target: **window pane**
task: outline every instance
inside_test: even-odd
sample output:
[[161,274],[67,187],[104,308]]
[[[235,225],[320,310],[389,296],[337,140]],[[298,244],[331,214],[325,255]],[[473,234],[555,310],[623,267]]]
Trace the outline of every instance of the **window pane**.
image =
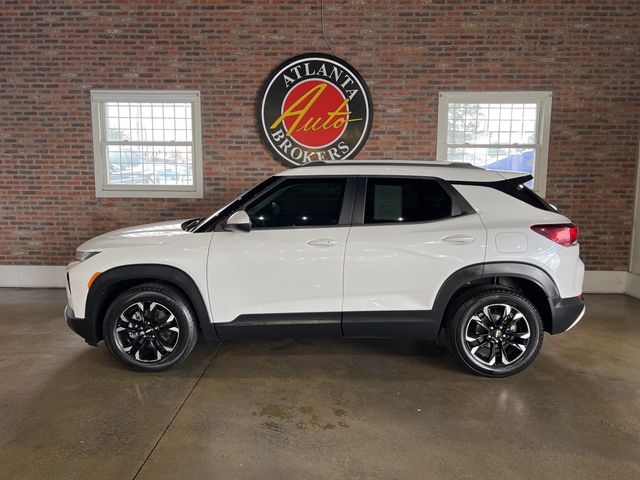
[[107,132],[107,140],[116,141],[147,142],[160,142],[175,141],[192,142],[192,137],[191,125],[192,103],[150,103],[128,102],[109,102],[105,105]]
[[253,228],[266,228],[304,226],[321,226],[338,225],[346,181],[342,179],[287,179],[272,191],[247,206],[246,210],[251,220]]
[[[193,185],[193,145],[153,145],[153,142],[179,142],[192,143],[191,118],[192,103],[125,102],[107,102],[105,106],[107,133],[107,181],[109,185]],[[115,145],[110,142],[128,142]],[[142,141],[152,145],[141,145]]]
[[452,211],[452,202],[450,197],[437,181],[421,179],[398,179],[370,178],[367,183],[367,188],[364,223],[413,222],[427,221],[451,217]]
[[[495,148],[473,147],[459,147],[453,148],[449,147],[447,156],[448,160],[465,162],[491,170],[518,172],[533,175],[535,162],[535,148]],[[528,182],[526,185],[531,186],[533,182]]]
[[193,185],[192,152],[192,146],[157,146],[135,145],[107,145],[107,159],[108,181],[109,185]]
[[538,105],[534,103],[471,103],[449,102],[448,107],[447,143],[453,144],[537,144],[537,123]]

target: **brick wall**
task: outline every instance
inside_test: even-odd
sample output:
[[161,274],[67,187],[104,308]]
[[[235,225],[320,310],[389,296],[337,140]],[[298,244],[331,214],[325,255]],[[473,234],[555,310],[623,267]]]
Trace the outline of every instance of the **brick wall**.
[[[260,141],[255,116],[257,92],[271,69],[290,56],[311,51],[331,53],[322,36],[319,2],[215,2],[3,1],[0,32],[0,264],[51,265],[67,263],[79,243],[101,232],[121,226],[207,213],[262,178],[281,169]],[[554,92],[547,196],[582,227],[583,256],[590,270],[627,270],[631,237],[634,183],[640,127],[640,4],[636,1],[532,1],[462,2],[440,1],[404,2],[358,0],[325,2],[325,31],[337,55],[357,67],[372,89],[375,117],[370,139],[358,158],[435,159],[438,91],[452,90],[550,90]],[[202,110],[205,195],[203,200],[103,199],[95,198],[89,89],[195,89],[202,93]]]

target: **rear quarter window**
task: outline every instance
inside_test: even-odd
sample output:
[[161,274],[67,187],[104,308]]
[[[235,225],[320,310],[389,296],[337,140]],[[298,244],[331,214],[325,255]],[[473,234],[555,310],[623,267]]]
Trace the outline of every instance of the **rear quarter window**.
[[531,206],[546,211],[557,212],[557,210],[531,189],[525,185],[532,177],[529,175],[496,182],[451,182],[455,185],[472,185],[492,188],[510,196]]
[[503,182],[496,182],[501,184],[494,187],[503,192],[538,209],[555,212],[556,210],[540,196],[524,184],[517,180],[520,179],[516,179],[512,180],[507,180]]

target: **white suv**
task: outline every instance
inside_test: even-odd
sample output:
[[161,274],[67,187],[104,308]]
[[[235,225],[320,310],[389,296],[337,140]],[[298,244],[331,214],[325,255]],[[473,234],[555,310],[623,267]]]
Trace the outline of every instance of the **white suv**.
[[523,184],[532,178],[515,173],[489,171],[461,163],[343,161],[311,163],[273,176],[208,217],[125,228],[96,237],[81,245],[67,272],[68,304],[65,313],[70,327],[93,346],[103,339],[115,358],[128,367],[145,371],[160,371],[182,362],[193,348],[199,333],[209,341],[262,337],[410,337],[435,340],[444,328],[448,345],[460,363],[477,374],[497,377],[518,373],[531,363],[542,345],[544,331],[553,334],[571,329],[585,313],[582,292],[584,266],[579,257],[578,228]]

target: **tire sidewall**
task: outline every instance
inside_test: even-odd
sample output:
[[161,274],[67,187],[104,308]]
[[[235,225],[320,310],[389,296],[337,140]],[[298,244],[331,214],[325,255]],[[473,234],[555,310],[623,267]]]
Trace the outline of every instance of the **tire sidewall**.
[[[103,335],[106,344],[112,354],[119,362],[128,367],[140,371],[162,371],[170,368],[183,360],[190,352],[195,342],[194,338],[197,334],[191,310],[184,300],[174,294],[159,288],[141,288],[128,290],[116,298],[108,308],[103,325]],[[150,363],[138,361],[123,351],[116,336],[116,325],[121,313],[132,304],[141,301],[151,301],[159,303],[168,309],[175,317],[180,331],[177,345],[171,354],[157,363]]]
[[[536,308],[527,300],[514,292],[506,290],[502,292],[485,292],[477,295],[463,303],[457,311],[453,320],[453,338],[450,338],[450,345],[454,347],[456,356],[468,368],[481,375],[495,377],[505,377],[518,373],[530,365],[537,355],[542,343],[544,332],[541,318]],[[494,369],[475,360],[464,344],[465,331],[471,317],[485,306],[492,304],[504,304],[517,308],[525,317],[530,327],[530,338],[525,353],[506,368]]]

